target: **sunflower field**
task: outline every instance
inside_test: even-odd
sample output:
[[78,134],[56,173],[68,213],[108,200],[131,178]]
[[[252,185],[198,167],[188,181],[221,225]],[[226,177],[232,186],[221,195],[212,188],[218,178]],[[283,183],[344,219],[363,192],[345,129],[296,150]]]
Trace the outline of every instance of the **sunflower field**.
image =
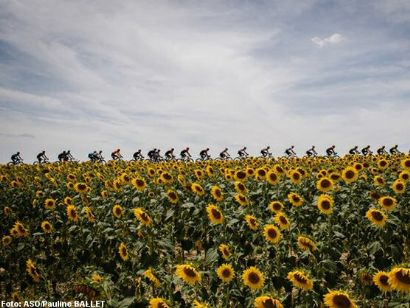
[[106,164],[78,163],[8,166],[0,165],[1,246],[0,253],[0,298],[10,300],[103,300],[111,307],[409,307],[410,295],[410,157],[402,155],[386,156],[348,156],[341,158],[276,158],[272,159],[250,158],[238,161],[174,162],[110,162]]

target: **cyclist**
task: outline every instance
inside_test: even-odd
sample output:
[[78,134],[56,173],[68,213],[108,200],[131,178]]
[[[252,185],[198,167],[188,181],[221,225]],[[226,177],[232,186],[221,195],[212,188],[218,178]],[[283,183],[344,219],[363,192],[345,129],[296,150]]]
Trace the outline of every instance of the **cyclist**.
[[353,155],[356,154],[360,154],[360,152],[358,150],[358,146],[356,145],[355,147],[349,150],[349,154]]
[[313,144],[312,146],[308,151],[307,149],[306,153],[308,157],[314,156],[317,156],[317,151],[316,153],[315,147]]
[[246,151],[247,147],[244,147],[237,152],[240,158],[244,158],[249,156],[249,155]]
[[44,150],[37,155],[37,159],[39,163],[44,163],[48,161],[49,161],[49,160],[45,153],[45,150]]
[[120,149],[117,149],[111,153],[111,156],[113,160],[119,160],[123,158],[120,152]]
[[286,149],[285,152],[288,157],[292,157],[297,155],[296,154],[294,150],[294,145],[290,146],[292,147]]
[[13,164],[18,164],[23,162],[23,160],[20,155],[20,152],[16,152],[18,153],[12,155],[11,158]]
[[228,148],[225,148],[224,151],[222,151],[219,155],[221,159],[227,159],[231,158],[229,153],[228,152]]
[[65,150],[61,153],[59,155],[58,153],[58,158],[59,162],[67,161],[67,154]]
[[334,148],[335,150],[335,145],[332,145],[332,146],[326,149],[326,153],[328,157],[334,156],[338,156],[339,155],[335,152]]
[[186,148],[180,152],[180,155],[182,160],[186,160],[190,158],[191,158],[191,154],[189,152],[189,147]]
[[171,149],[165,152],[165,157],[167,160],[171,160],[175,159],[174,150],[174,148],[171,148]]
[[385,146],[383,144],[383,146],[377,149],[377,153],[380,155],[384,155],[389,153],[385,150]]
[[372,151],[370,149],[370,145],[369,145],[365,147],[361,150],[361,151],[364,156],[369,155],[367,154],[372,154]]
[[138,151],[136,151],[133,155],[134,160],[140,160],[144,159],[144,158],[141,152],[141,149],[138,149]]
[[147,156],[148,156],[150,160],[155,160],[156,155],[157,151],[157,150],[155,147],[154,149],[149,151],[147,154]]
[[266,158],[267,157],[271,157],[272,155],[273,154],[269,152],[270,146],[266,146],[268,147],[262,149],[260,152],[262,155],[262,156]]
[[395,147],[390,148],[390,151],[389,149],[390,154],[394,155],[395,154],[400,154],[400,151],[398,149],[398,145],[393,146]]
[[70,151],[71,150],[67,150],[66,152],[66,156],[68,161],[75,161],[75,159],[72,155]]
[[203,160],[211,159],[210,158],[210,154],[207,152],[209,152],[209,148],[208,148],[201,150],[199,154],[200,154],[200,158]]

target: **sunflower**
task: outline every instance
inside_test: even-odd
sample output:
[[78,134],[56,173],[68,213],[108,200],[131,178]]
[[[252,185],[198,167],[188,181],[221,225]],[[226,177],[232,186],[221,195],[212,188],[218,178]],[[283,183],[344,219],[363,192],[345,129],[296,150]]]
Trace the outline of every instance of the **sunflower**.
[[144,271],[143,276],[145,277],[157,287],[157,288],[160,287],[161,284],[158,278],[153,273],[151,268],[147,269],[149,270]]
[[376,226],[377,227],[383,227],[386,223],[388,218],[387,215],[377,209],[371,208],[366,212],[366,216],[372,224]]
[[272,244],[277,244],[280,240],[282,236],[282,235],[278,228],[275,226],[271,224],[269,224],[265,226],[263,232],[265,239]]
[[70,205],[66,207],[66,211],[68,219],[72,221],[77,222],[79,220],[79,216],[78,215],[76,206],[72,205]]
[[304,203],[304,199],[299,195],[296,193],[289,193],[287,197],[288,197],[288,199],[292,205],[297,207],[302,205]]
[[18,221],[14,224],[14,225],[12,229],[10,231],[11,235],[12,235],[15,237],[27,237],[29,234],[28,230],[25,228],[23,224]]
[[264,276],[262,272],[258,269],[256,267],[252,266],[244,271],[242,275],[242,279],[245,285],[249,287],[252,290],[257,290],[262,288],[264,284]]
[[236,171],[234,176],[235,178],[235,180],[240,181],[245,181],[247,179],[247,175],[246,171],[241,170],[237,170],[239,171]]
[[131,183],[137,190],[142,191],[145,189],[147,184],[146,183],[144,180],[145,179],[139,178],[135,178],[131,180]]
[[64,203],[66,206],[74,204],[72,202],[72,198],[68,196],[64,198]]
[[334,201],[331,195],[323,194],[321,195],[320,195],[317,201],[317,206],[321,213],[328,215],[332,214],[333,211]]
[[2,238],[2,243],[5,247],[6,246],[10,245],[12,241],[12,237],[7,235],[4,235]]
[[67,176],[67,180],[70,181],[74,181],[76,179],[75,175],[71,174],[68,174]]
[[358,171],[353,167],[346,167],[342,172],[342,177],[344,181],[348,184],[349,184],[356,181],[358,178]]
[[408,157],[404,159],[400,162],[400,163],[403,168],[410,171],[410,158]]
[[383,196],[378,199],[378,202],[381,207],[387,211],[391,211],[396,207],[397,201],[394,197],[387,196]]
[[389,277],[388,282],[391,286],[393,290],[400,291],[406,293],[410,293],[410,268],[399,267],[395,267],[388,273]]
[[381,159],[377,161],[377,165],[379,169],[383,170],[387,168],[389,165],[388,161],[385,159]]
[[260,296],[255,299],[254,304],[255,308],[283,308],[283,306],[280,301],[271,297],[267,296]]
[[303,236],[299,236],[297,240],[297,243],[300,249],[304,251],[308,250],[311,252],[315,251],[317,248],[316,244],[314,241],[307,237]]
[[346,292],[341,291],[337,290],[332,290],[330,291],[324,295],[324,303],[327,307],[334,308],[357,308],[357,306],[354,301],[349,296]]
[[328,177],[323,177],[316,183],[316,187],[319,191],[323,192],[327,192],[334,189],[334,184],[332,180]]
[[222,257],[226,260],[228,260],[229,259],[231,255],[230,248],[228,245],[224,244],[220,244],[218,248],[222,255]]
[[234,185],[235,189],[238,192],[236,193],[242,194],[240,193],[245,193],[247,192],[247,188],[246,187],[243,183],[239,181],[235,181]]
[[262,167],[260,168],[258,168],[255,173],[256,177],[257,180],[261,180],[266,178],[266,174],[267,174],[266,170]]
[[171,174],[167,172],[163,172],[160,177],[160,178],[163,182],[164,183],[168,185],[172,183],[173,182],[173,178]]
[[80,193],[85,193],[90,191],[90,189],[88,185],[84,183],[76,183],[74,186],[74,188],[76,192],[82,194]]
[[85,208],[84,206],[84,210],[86,214],[87,219],[89,222],[93,222],[95,221],[95,217],[93,213],[92,214],[92,209],[90,207],[86,206]]
[[121,242],[118,248],[119,254],[120,256],[123,261],[127,261],[129,258],[128,252],[125,243]]
[[50,210],[54,210],[56,207],[56,200],[51,198],[48,198],[44,201],[44,205],[46,209]]
[[254,231],[258,229],[259,225],[257,218],[251,215],[246,215],[245,218],[245,220],[249,228]]
[[247,166],[246,168],[246,172],[248,176],[253,176],[255,174],[255,170],[251,167]]
[[393,290],[391,286],[388,281],[389,279],[389,272],[379,271],[377,273],[373,275],[373,280],[374,284],[378,287],[381,292],[390,292]]
[[71,190],[74,189],[74,184],[71,182],[70,182],[66,183],[66,185],[67,189]]
[[405,182],[404,182],[399,179],[398,179],[394,181],[391,187],[395,193],[400,194],[404,193],[405,189],[406,191],[406,186]]
[[297,170],[291,170],[289,173],[289,177],[292,183],[296,184],[300,184],[303,178],[301,173]]
[[166,194],[169,201],[173,204],[177,204],[179,200],[178,195],[174,190],[170,189],[169,189]]
[[224,282],[228,283],[234,278],[235,274],[235,273],[231,265],[229,264],[221,264],[223,265],[219,266],[216,272],[217,272],[217,276]]
[[112,214],[117,218],[121,218],[121,217],[123,213],[123,208],[118,204],[116,204],[112,209]]
[[186,179],[184,175],[182,174],[178,174],[177,178],[180,185],[185,186],[186,184]]
[[206,171],[209,177],[212,177],[215,173],[213,168],[211,167],[213,166],[207,165],[206,167]]
[[91,276],[91,278],[92,282],[97,283],[99,283],[103,281],[104,279],[103,277],[96,272],[94,272]]
[[150,226],[152,225],[152,221],[151,217],[147,214],[143,208],[139,207],[134,209],[134,214],[137,219],[145,226]]
[[402,171],[401,171],[399,175],[399,179],[405,183],[409,181],[410,177],[410,171],[408,170],[404,170]]
[[217,201],[222,201],[223,199],[223,194],[220,187],[216,186],[212,186],[211,189],[211,194],[213,198]]
[[176,275],[180,278],[186,283],[192,285],[201,281],[201,274],[192,266],[187,264],[183,264],[181,265],[177,265],[176,268]]
[[280,212],[282,211],[284,207],[282,203],[279,201],[273,201],[269,203],[268,207],[271,212]]
[[35,194],[37,198],[45,197],[44,196],[44,192],[40,190],[35,192],[37,193]]
[[383,179],[384,178],[378,175],[376,175],[373,180],[374,185],[377,186],[384,186],[385,184],[385,180]]
[[41,277],[37,270],[35,265],[31,259],[28,259],[26,262],[26,270],[27,272],[34,282],[39,282]]
[[149,302],[149,307],[152,308],[170,308],[170,307],[166,302],[164,299],[160,298],[151,298]]
[[198,300],[194,300],[193,304],[193,308],[208,308],[208,305],[205,303],[199,302]]
[[274,222],[282,229],[289,229],[290,227],[290,223],[288,218],[284,213],[280,212],[278,212],[274,217]]
[[121,181],[119,179],[115,179],[117,180],[114,180],[112,185],[115,191],[120,191],[122,186],[121,185]]
[[273,166],[273,168],[276,172],[277,174],[282,175],[286,172],[285,171],[280,165],[277,164]]
[[209,204],[206,209],[208,215],[208,219],[209,219],[211,223],[216,224],[221,224],[224,220],[224,216],[221,211],[218,207],[212,204]]
[[274,170],[270,170],[266,175],[266,180],[267,180],[269,184],[274,185],[278,184],[280,181],[280,175]]
[[235,201],[239,203],[241,206],[245,206],[249,205],[249,201],[247,197],[244,195],[240,193],[239,193],[234,196]]
[[288,273],[287,277],[292,283],[294,287],[303,289],[305,290],[309,290],[313,288],[313,283],[312,279],[310,279],[308,274],[304,271],[296,270]]
[[205,193],[205,192],[201,185],[197,183],[192,183],[191,186],[192,193],[193,192],[199,196],[203,196]]
[[41,227],[44,233],[51,233],[53,231],[53,227],[51,223],[47,221],[43,221],[41,224]]

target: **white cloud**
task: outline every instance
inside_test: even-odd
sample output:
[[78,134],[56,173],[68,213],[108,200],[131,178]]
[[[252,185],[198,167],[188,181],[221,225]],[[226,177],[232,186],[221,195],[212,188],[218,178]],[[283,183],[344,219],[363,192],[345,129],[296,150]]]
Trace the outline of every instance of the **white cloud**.
[[311,39],[313,43],[317,44],[321,48],[326,46],[329,45],[334,45],[339,44],[345,40],[345,37],[338,33],[334,33],[328,37],[322,39],[318,37],[314,37]]

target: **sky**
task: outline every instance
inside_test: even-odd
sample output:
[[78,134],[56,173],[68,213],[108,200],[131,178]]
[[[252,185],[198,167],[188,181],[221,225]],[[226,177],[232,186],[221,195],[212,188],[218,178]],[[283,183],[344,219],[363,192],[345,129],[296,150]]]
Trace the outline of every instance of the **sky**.
[[201,148],[209,147],[214,157],[227,146],[233,156],[241,146],[247,146],[249,154],[258,155],[261,148],[270,145],[273,153],[280,156],[292,144],[301,155],[314,143],[320,153],[333,143],[339,153],[344,153],[354,145],[371,147],[399,145],[399,149],[407,152],[410,148],[410,1],[406,0],[322,0],[265,0],[231,0],[183,1],[124,0],[118,1],[0,0],[0,162],[9,161],[11,154],[19,151],[26,162],[33,162],[37,153],[43,150],[55,161],[59,152],[70,149],[76,158],[85,160],[89,151],[102,150],[106,158],[118,147],[127,159],[139,148],[146,152],[155,147],[164,151],[173,146],[178,152],[188,145],[195,157]]

